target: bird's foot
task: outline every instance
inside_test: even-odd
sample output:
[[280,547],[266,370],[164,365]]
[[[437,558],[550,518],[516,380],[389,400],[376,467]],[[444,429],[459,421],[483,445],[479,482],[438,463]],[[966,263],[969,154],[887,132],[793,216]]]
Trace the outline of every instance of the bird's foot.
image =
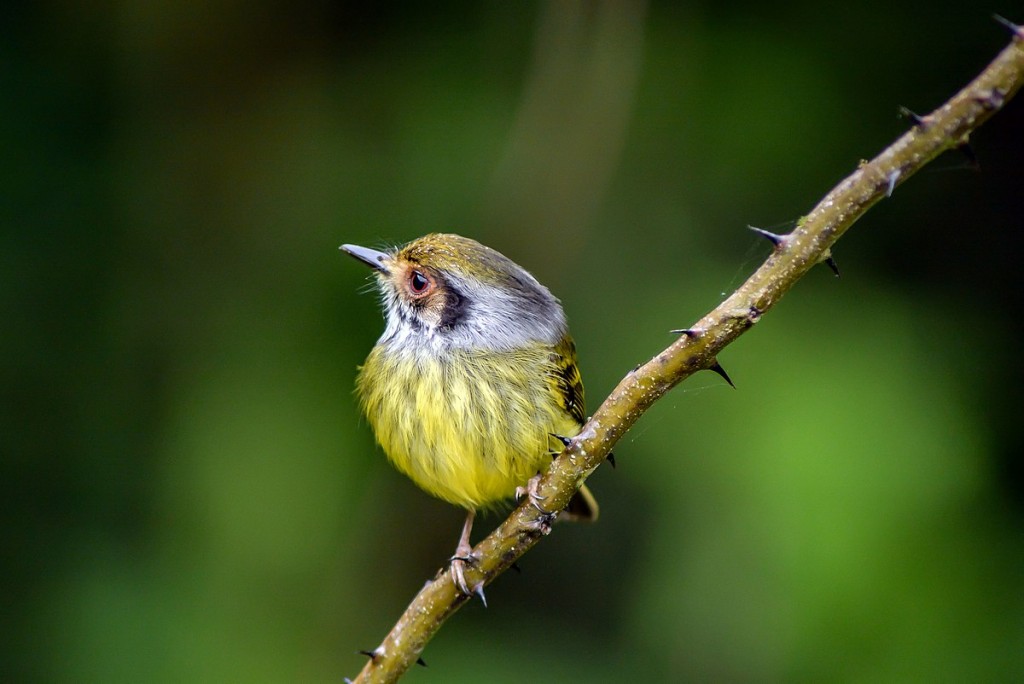
[[537,510],[546,515],[551,515],[551,512],[546,510],[541,504],[544,498],[539,493],[538,489],[540,481],[543,475],[539,472],[527,481],[526,485],[517,487],[515,491],[515,498],[520,501],[524,496],[528,496],[531,503]]
[[455,587],[464,594],[469,595],[473,593],[469,586],[465,576],[466,568],[476,563],[477,559],[469,552],[462,556],[458,552],[449,559],[449,566],[451,570],[452,578]]
[[466,568],[474,565],[478,562],[479,558],[471,552],[467,551],[466,555],[459,555],[458,550],[456,554],[449,559],[449,567],[451,568],[452,580],[454,585],[458,591],[467,596],[477,595],[485,606],[483,607],[487,607],[487,603],[484,591],[484,581],[480,581],[471,588],[465,576]]
[[557,517],[557,512],[552,512],[543,507],[541,503],[545,498],[538,493],[539,483],[543,475],[539,473],[528,480],[525,486],[517,487],[516,492],[516,496],[517,500],[521,500],[524,496],[528,497],[531,504],[540,514],[534,524],[534,528],[538,530],[544,535],[550,534],[552,524]]

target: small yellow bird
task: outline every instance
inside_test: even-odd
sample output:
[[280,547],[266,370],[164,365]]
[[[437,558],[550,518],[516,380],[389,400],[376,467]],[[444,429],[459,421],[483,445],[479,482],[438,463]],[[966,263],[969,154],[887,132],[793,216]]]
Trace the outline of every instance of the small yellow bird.
[[[356,385],[362,408],[381,446],[395,467],[428,493],[467,510],[467,516],[452,563],[453,577],[460,591],[471,593],[464,576],[465,564],[472,562],[470,536],[475,513],[513,495],[534,476],[547,470],[562,438],[577,435],[585,419],[584,394],[574,347],[560,302],[528,272],[500,253],[468,238],[452,234],[429,234],[389,253],[347,244],[340,249],[375,269],[386,319],[386,328],[362,367]],[[568,518],[597,520],[597,501],[583,486],[567,508]]]

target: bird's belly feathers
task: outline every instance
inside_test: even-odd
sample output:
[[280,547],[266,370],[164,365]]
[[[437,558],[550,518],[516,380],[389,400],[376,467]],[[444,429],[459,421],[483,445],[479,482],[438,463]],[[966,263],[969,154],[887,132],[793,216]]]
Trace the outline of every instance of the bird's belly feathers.
[[398,350],[387,350],[380,346],[373,348],[356,382],[363,408],[381,446],[395,466],[428,493],[465,508],[476,509],[513,495],[515,488],[550,465],[550,450],[558,446],[549,433],[574,436],[580,425],[557,403],[545,371],[550,351],[543,348],[510,352],[453,352],[445,359]]

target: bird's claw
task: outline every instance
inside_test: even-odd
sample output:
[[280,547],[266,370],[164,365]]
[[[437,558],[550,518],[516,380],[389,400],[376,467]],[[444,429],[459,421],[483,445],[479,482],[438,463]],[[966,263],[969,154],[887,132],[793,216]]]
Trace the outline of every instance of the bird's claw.
[[475,592],[470,588],[465,576],[466,567],[477,563],[477,558],[471,553],[464,555],[456,554],[449,559],[449,564],[454,585],[463,594],[470,596]]
[[544,498],[539,494],[538,489],[542,474],[538,473],[527,481],[526,486],[518,486],[515,491],[515,496],[517,500],[521,500],[524,496],[528,496],[531,504],[542,514],[550,517],[553,513],[544,508],[541,504]]
[[545,498],[539,494],[538,489],[543,474],[539,473],[528,480],[525,486],[516,487],[516,496],[517,500],[521,500],[524,496],[528,497],[531,504],[540,514],[533,524],[534,529],[540,530],[541,534],[546,535],[550,533],[552,524],[557,517],[557,512],[553,512],[548,510],[540,504]]

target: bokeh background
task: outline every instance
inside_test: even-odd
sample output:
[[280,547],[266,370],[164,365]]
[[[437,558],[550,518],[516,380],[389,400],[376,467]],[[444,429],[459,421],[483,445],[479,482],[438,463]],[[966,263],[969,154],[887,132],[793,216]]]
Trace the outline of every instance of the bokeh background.
[[[470,3],[180,2],[6,2],[0,13],[0,129],[3,141],[0,268],[3,585],[0,678],[6,682],[337,682],[356,673],[408,601],[453,549],[463,513],[424,495],[389,467],[360,416],[351,391],[356,368],[383,327],[364,269],[338,252],[338,244],[394,245],[430,231],[456,231],[482,240],[525,266],[562,298],[573,327],[591,408],[635,365],[658,351],[741,282],[769,252],[746,224],[784,231],[838,180],[905,130],[898,105],[926,114],[976,74],[1009,41],[990,9],[1024,22],[1020,4],[919,3],[505,2]],[[561,527],[488,590],[490,608],[471,603],[432,642],[410,682],[711,681],[1008,681],[1024,677],[1024,471],[1022,467],[1021,256],[1024,246],[1024,104],[1018,99],[973,136],[980,171],[958,154],[945,155],[870,212],[835,250],[843,278],[819,268],[720,359],[739,389],[708,373],[692,378],[653,408],[616,448],[619,469],[601,468],[590,481],[603,506],[598,525]]]

